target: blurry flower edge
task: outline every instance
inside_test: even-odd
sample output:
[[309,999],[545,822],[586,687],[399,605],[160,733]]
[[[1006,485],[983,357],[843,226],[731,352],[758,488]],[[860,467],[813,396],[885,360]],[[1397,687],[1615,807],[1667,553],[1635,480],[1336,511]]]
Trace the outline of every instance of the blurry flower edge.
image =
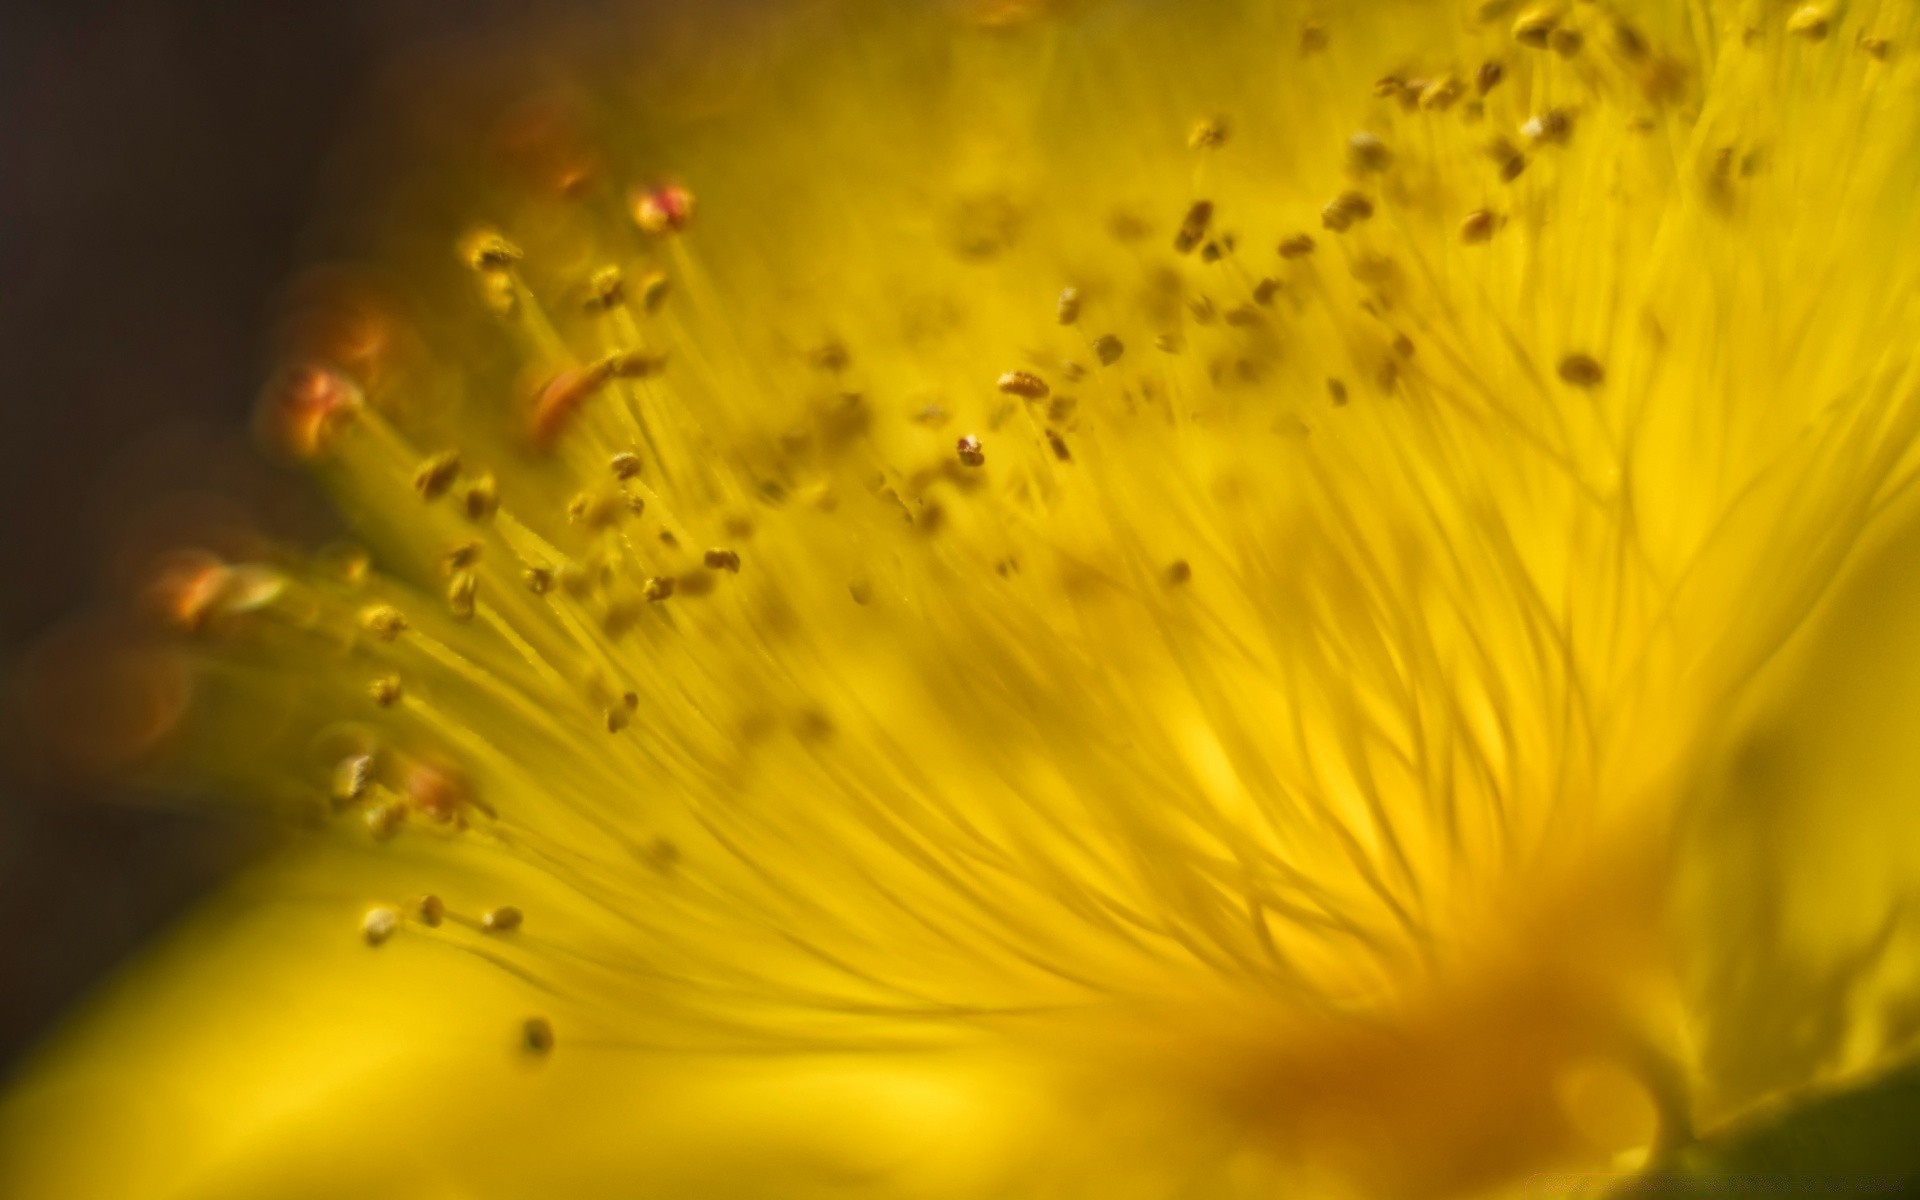
[[356,544],[167,556],[136,598],[154,632],[135,671],[166,716],[140,778],[260,806],[311,832],[188,922],[59,1038],[0,1100],[0,1185],[24,1196],[1484,1196],[1521,1194],[1545,1173],[1911,1178],[1909,1058],[1920,1013],[1920,946],[1907,915],[1920,870],[1908,713],[1920,711],[1913,205],[1920,168],[1914,11],[1900,4],[1031,3],[789,5],[648,17],[643,52],[522,101],[362,218],[368,266],[331,267],[296,285],[260,432],[334,494]]

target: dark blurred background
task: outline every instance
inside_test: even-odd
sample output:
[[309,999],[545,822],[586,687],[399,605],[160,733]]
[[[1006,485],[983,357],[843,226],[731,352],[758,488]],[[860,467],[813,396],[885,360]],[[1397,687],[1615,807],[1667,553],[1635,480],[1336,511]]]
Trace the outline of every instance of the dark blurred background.
[[[366,116],[383,82],[407,63],[517,25],[535,6],[491,0],[318,0],[300,5],[235,0],[0,0],[0,629],[0,674],[9,680],[62,623],[111,592],[110,548],[137,495],[205,483],[228,494],[268,493],[298,508],[301,483],[252,456],[245,431],[280,290],[307,256],[301,236],[314,209],[330,147]],[[238,819],[117,798],[110,787],[26,766],[19,746],[0,754],[0,1069],[2,1077],[81,995],[264,843],[265,833]]]

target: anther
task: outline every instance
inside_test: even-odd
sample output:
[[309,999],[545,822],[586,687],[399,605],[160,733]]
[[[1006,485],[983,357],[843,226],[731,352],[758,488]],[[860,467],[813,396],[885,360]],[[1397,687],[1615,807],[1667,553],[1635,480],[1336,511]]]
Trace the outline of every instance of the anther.
[[471,619],[474,613],[478,581],[474,573],[470,571],[461,571],[452,577],[447,590],[447,599],[450,611],[456,619],[465,620]]
[[483,229],[470,234],[461,245],[461,257],[472,269],[484,271],[497,271],[509,268],[523,257],[523,251],[495,230]]
[[1503,136],[1496,136],[1487,143],[1486,150],[1488,157],[1498,165],[1500,177],[1504,182],[1510,182],[1518,177],[1527,167],[1527,158],[1513,143]]
[[691,191],[677,184],[663,185],[636,189],[632,196],[631,209],[634,221],[643,232],[658,236],[683,231],[691,221],[694,208],[694,197]]
[[1385,170],[1392,163],[1393,153],[1379,137],[1371,132],[1361,131],[1350,136],[1347,143],[1348,164],[1358,171],[1372,173]]
[[1823,41],[1830,33],[1834,7],[1828,3],[1807,3],[1798,7],[1789,15],[1786,25],[1788,32],[1812,42]]
[[413,478],[413,485],[425,501],[431,502],[445,493],[459,474],[461,467],[459,452],[450,450],[438,453],[425,460],[417,469]]
[[642,592],[648,602],[659,602],[671,597],[675,590],[675,581],[671,577],[655,576],[647,579],[643,585]]
[[626,709],[618,707],[611,707],[604,710],[604,724],[608,734],[618,734],[630,725],[631,718],[629,713]]
[[1860,50],[1876,61],[1884,62],[1890,57],[1892,46],[1890,39],[1882,36],[1869,36],[1863,32],[1857,41]]
[[1056,431],[1049,429],[1045,431],[1045,436],[1049,446],[1057,460],[1065,462],[1071,460],[1071,455],[1068,447],[1062,436]]
[[554,1034],[550,1023],[545,1017],[528,1017],[522,1024],[521,1033],[521,1044],[528,1053],[538,1056],[544,1056],[550,1053],[554,1045]]
[[360,620],[363,627],[382,641],[392,641],[409,627],[404,615],[390,605],[373,605],[361,611]]
[[551,445],[585,401],[598,392],[615,371],[615,364],[611,359],[587,366],[562,370],[539,388],[532,400],[528,431],[536,446],[544,448]]
[[703,554],[703,563],[710,570],[723,570],[737,574],[740,568],[740,558],[737,552],[730,549],[718,548],[710,548]]
[[1490,240],[1500,223],[1500,217],[1489,209],[1478,209],[1468,214],[1459,227],[1459,235],[1462,242],[1469,245],[1485,243]]
[[636,478],[641,472],[641,461],[637,455],[630,452],[620,452],[611,457],[609,467],[615,478],[624,481]]
[[1063,289],[1059,295],[1056,306],[1056,318],[1060,325],[1073,325],[1078,321],[1081,309],[1081,295],[1078,289],[1070,286]]
[[1419,107],[1424,110],[1444,112],[1451,108],[1464,94],[1465,86],[1456,75],[1444,74],[1431,81],[1419,94]]
[[625,295],[625,283],[624,274],[618,266],[606,266],[595,271],[588,280],[586,308],[592,312],[604,312],[623,305]]
[[498,509],[498,492],[495,477],[490,473],[481,476],[468,487],[464,496],[464,511],[470,520],[480,522],[490,519]]
[[403,685],[398,675],[388,674],[374,678],[368,685],[368,694],[379,707],[391,707],[399,701],[403,694]]
[[1344,382],[1337,378],[1329,377],[1326,381],[1326,387],[1331,403],[1336,407],[1344,407],[1348,402],[1348,389]]
[[1504,66],[1497,60],[1489,60],[1484,62],[1475,71],[1474,84],[1476,92],[1483,97],[1492,91],[1504,78]]
[[1279,280],[1266,276],[1257,282],[1251,293],[1254,303],[1263,307],[1270,305],[1282,286]]
[[1125,351],[1124,343],[1116,335],[1106,334],[1095,339],[1091,346],[1101,366],[1111,366],[1123,356]]
[[1309,234],[1302,232],[1287,236],[1278,244],[1278,253],[1283,259],[1291,261],[1309,256],[1314,252],[1316,244],[1314,240]]
[[1169,332],[1156,335],[1154,342],[1155,347],[1163,353],[1172,354],[1180,353],[1184,348],[1184,338],[1178,333]]
[[1546,49],[1553,30],[1560,25],[1562,14],[1557,3],[1530,7],[1521,13],[1512,27],[1512,37],[1521,44],[1536,49]]
[[1565,109],[1549,108],[1532,117],[1521,126],[1521,133],[1534,145],[1564,145],[1570,138],[1572,130],[1572,117]]
[[639,292],[642,308],[649,313],[656,312],[663,304],[671,292],[671,283],[667,276],[659,272],[650,272],[641,279]]
[[523,580],[530,591],[537,595],[545,595],[550,589],[554,581],[551,568],[537,566],[525,568],[522,575]]
[[1325,50],[1329,43],[1329,32],[1324,21],[1315,18],[1311,18],[1302,23],[1299,36],[1299,53],[1304,57],[1319,53]]
[[443,573],[448,574],[469,568],[479,561],[483,552],[483,544],[478,541],[468,541],[453,546],[441,557],[440,564]]
[[1595,358],[1583,353],[1571,353],[1562,358],[1558,365],[1557,372],[1561,380],[1576,387],[1591,388],[1604,382],[1605,376],[1604,367]]
[[976,468],[984,465],[985,457],[982,444],[977,436],[970,434],[957,439],[956,450],[959,461],[966,466]]
[[1050,390],[1047,384],[1038,376],[1026,371],[1015,370],[1002,374],[997,381],[997,387],[1000,392],[1030,400],[1042,399],[1048,395]]
[[1229,136],[1230,126],[1224,117],[1214,117],[1197,121],[1189,134],[1188,145],[1191,150],[1216,149],[1225,144]]
[[413,912],[416,919],[429,928],[436,928],[442,923],[445,913],[445,907],[441,898],[433,894],[425,894],[416,899],[413,905]]
[[385,906],[379,906],[368,910],[363,917],[361,925],[362,936],[368,945],[377,947],[389,939],[400,926],[400,916],[393,908]]
[[1344,232],[1354,224],[1371,218],[1374,212],[1373,204],[1365,195],[1356,191],[1348,191],[1342,193],[1324,207],[1321,214],[1323,225],[1332,232]]
[[1584,36],[1579,30],[1567,27],[1559,27],[1551,31],[1548,39],[1550,48],[1563,58],[1569,58],[1579,53],[1584,45]]
[[1213,214],[1213,205],[1211,201],[1201,200],[1192,204],[1183,219],[1174,241],[1176,251],[1183,254],[1190,253],[1204,240]]
[[1190,581],[1192,574],[1190,564],[1185,559],[1179,559],[1169,564],[1164,573],[1165,582],[1171,586],[1180,586]]
[[377,841],[385,841],[391,838],[398,830],[404,818],[404,807],[394,802],[384,802],[368,808],[363,815],[363,821],[371,836]]
[[505,933],[519,929],[523,922],[523,914],[517,907],[506,905],[488,911],[483,917],[481,923],[483,929],[490,933]]

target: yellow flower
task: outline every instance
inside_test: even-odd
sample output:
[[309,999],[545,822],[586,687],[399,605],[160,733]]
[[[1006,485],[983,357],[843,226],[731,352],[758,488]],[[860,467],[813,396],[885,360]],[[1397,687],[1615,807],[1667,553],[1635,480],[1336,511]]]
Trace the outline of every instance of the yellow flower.
[[297,313],[264,424],[328,483],[368,551],[173,561],[155,586],[192,702],[159,755],[169,775],[311,816],[322,829],[189,925],[17,1084],[0,1112],[0,1180],[22,1197],[1401,1196],[1518,1194],[1530,1173],[1683,1163],[1695,1133],[1894,1064],[1913,1039],[1920,958],[1902,912],[1920,880],[1905,714],[1920,682],[1906,493],[1915,471],[1920,110],[1910,5],[1264,3],[793,6],[752,26],[695,19],[600,89],[518,109],[474,156],[394,200],[379,273],[332,281]]

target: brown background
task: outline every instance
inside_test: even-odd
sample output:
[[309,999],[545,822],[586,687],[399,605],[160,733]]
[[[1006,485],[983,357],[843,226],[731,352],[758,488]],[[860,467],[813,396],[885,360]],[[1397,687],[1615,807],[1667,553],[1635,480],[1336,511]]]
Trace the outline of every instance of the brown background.
[[[534,5],[503,0],[322,0],[298,5],[206,0],[0,0],[0,671],[11,677],[34,644],[104,592],[108,549],[135,504],[127,494],[211,475],[257,488],[272,469],[250,463],[243,427],[265,369],[262,352],[279,289],[304,259],[302,237],[331,146],[371,110],[382,80],[416,59],[458,49],[531,18]],[[0,1076],[78,997],[260,844],[263,831],[187,809],[121,804],[105,789],[29,769],[16,743],[0,768]],[[276,479],[263,486],[298,490],[298,480]]]

